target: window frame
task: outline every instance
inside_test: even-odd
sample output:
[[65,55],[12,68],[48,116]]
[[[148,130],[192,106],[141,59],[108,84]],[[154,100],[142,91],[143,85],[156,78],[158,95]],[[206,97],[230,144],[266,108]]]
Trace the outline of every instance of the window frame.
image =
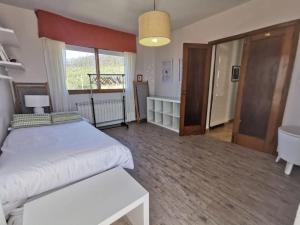
[[[123,89],[101,89],[101,87],[100,83],[97,83],[97,89],[92,89],[93,94],[94,93],[119,93],[123,92]],[[95,62],[96,72],[98,79],[100,80],[101,73],[100,73],[99,54],[99,49],[95,48],[88,48],[90,49],[94,49]],[[68,92],[70,95],[85,94],[90,94],[91,92],[91,90],[89,89],[73,89],[69,90],[68,88]],[[77,46],[73,46],[69,45],[69,48],[66,48],[66,50],[76,50],[80,51],[80,49],[84,49],[84,47]],[[101,52],[110,52],[106,50],[105,50],[101,50]]]

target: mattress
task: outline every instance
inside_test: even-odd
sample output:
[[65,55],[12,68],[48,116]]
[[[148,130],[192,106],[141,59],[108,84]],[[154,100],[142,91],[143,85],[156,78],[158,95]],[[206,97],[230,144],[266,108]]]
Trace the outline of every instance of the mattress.
[[133,169],[134,165],[131,153],[129,149],[114,139],[105,134],[84,121],[80,121],[65,124],[28,128],[24,128],[13,130],[6,139],[1,149],[3,153],[0,158],[0,197],[6,216],[28,199],[46,192],[59,188],[104,171],[119,166],[126,168]]

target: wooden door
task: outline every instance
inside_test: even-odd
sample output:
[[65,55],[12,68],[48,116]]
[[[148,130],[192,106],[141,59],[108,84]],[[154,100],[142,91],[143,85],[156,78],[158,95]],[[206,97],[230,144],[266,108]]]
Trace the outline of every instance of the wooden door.
[[277,129],[281,124],[287,96],[291,74],[293,66],[298,37],[298,33],[295,26],[290,26],[284,28],[276,29],[250,36],[245,40],[243,56],[241,68],[241,75],[238,94],[235,119],[234,124],[233,141],[238,144],[258,150],[274,154],[277,143]]
[[180,135],[201,134],[205,134],[206,118],[207,104],[208,98],[209,78],[211,55],[211,46],[206,44],[186,44],[186,42],[183,46],[183,72],[181,92],[180,127]]

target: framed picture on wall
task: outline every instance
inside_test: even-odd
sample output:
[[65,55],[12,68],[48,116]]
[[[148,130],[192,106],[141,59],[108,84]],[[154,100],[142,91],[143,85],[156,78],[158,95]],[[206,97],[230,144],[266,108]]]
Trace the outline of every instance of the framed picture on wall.
[[234,65],[233,67],[232,65],[232,70],[231,81],[234,82],[238,82],[240,77],[240,66]]
[[141,74],[137,74],[137,82],[143,82],[143,75]]
[[172,82],[173,80],[173,60],[166,60],[161,62],[161,73],[162,81],[165,82]]

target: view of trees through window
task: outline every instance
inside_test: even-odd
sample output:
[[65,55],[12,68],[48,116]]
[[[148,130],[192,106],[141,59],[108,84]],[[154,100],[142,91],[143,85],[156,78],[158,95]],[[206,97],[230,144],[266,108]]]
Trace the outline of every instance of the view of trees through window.
[[[96,59],[95,54],[93,49],[89,52],[80,51],[72,50],[66,50],[66,68],[67,82],[67,86],[69,90],[85,90],[90,88],[90,84],[89,80],[88,73],[95,74],[97,73],[96,66]],[[98,54],[100,71],[100,76],[93,76],[92,88],[95,89],[101,88],[102,89],[122,89],[123,85],[124,64],[124,57],[118,55]]]
[[[70,50],[66,50],[66,68],[67,82],[67,86],[69,90],[80,90],[89,89],[90,85],[89,78],[87,74],[90,73],[96,73],[96,68],[95,57],[94,53],[87,52],[83,52]],[[97,88],[97,87],[96,83],[93,87],[93,88]]]
[[111,55],[99,54],[99,58],[100,74],[101,89],[122,89],[123,87],[123,83],[124,65],[124,57],[122,56]]

